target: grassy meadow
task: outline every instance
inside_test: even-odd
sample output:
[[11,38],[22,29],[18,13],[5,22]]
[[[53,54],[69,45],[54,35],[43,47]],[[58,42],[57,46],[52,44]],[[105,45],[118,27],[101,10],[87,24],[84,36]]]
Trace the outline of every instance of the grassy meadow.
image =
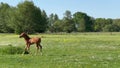
[[[19,54],[15,53],[12,54],[8,51],[12,51],[15,52],[21,48],[21,50],[24,50],[25,44],[25,42],[23,38],[19,38],[19,35],[11,34],[0,34],[0,68],[119,68],[120,66],[120,33],[74,33],[70,34],[44,34],[30,35],[30,37],[36,37],[34,36],[41,37],[42,37],[42,41],[41,43],[43,47],[43,54],[42,56],[40,55],[41,54],[35,55],[36,51],[36,47],[35,45],[31,45],[30,52],[31,50],[31,54],[27,55],[22,55],[21,52]],[[12,46],[13,49],[9,50]],[[7,50],[8,52],[6,52]],[[17,48],[19,49],[16,49]]]

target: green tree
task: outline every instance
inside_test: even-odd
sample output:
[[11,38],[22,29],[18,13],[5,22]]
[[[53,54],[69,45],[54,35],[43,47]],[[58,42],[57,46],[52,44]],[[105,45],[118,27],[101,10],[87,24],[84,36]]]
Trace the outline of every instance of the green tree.
[[70,11],[68,10],[66,10],[64,14],[64,19],[63,17],[64,20],[69,19],[69,20],[72,19],[72,15]]
[[75,24],[73,20],[72,20],[67,19],[63,21],[63,31],[69,33],[70,33],[74,31],[75,31],[76,27],[75,29]]
[[59,20],[59,18],[57,14],[54,15],[54,19],[55,21]]
[[[112,20],[110,19],[101,18],[97,18],[95,21],[94,26],[94,30],[98,32],[101,31],[110,30],[108,29],[104,29],[111,26],[108,24],[112,24]],[[108,27],[108,25],[109,25],[109,26]]]
[[120,19],[113,19],[113,24],[118,25],[120,28]]
[[57,32],[54,30],[57,30],[53,28],[57,26],[55,26],[56,22],[55,24],[56,20],[58,23],[59,18],[57,14],[52,14],[54,13],[50,14],[48,21],[48,31],[53,32]]
[[120,19],[113,19],[113,21],[114,31],[115,31],[119,32],[120,30]]
[[8,4],[4,3],[0,3],[0,32],[8,33],[9,32],[13,32],[13,28],[12,30],[9,25],[7,24],[9,24],[8,19],[10,18],[9,13],[9,12],[11,9],[11,8]]
[[53,28],[54,32],[62,32],[63,30],[62,31],[63,25],[62,24],[62,20],[56,20],[53,25]]
[[93,31],[93,23],[92,18],[87,15],[87,14],[81,12],[77,12],[73,14],[73,19],[75,23],[76,28],[78,32],[82,32],[89,31]]
[[75,24],[72,18],[72,15],[70,11],[68,10],[64,13],[63,24],[63,31],[70,33],[71,32],[75,31]]
[[104,32],[116,32],[120,31],[120,27],[114,24],[110,24],[106,25],[103,29]]
[[12,23],[11,21],[11,28],[12,26],[15,31],[15,33],[28,32],[28,33],[39,32],[44,32],[46,30],[46,26],[44,25],[47,23],[43,21],[45,21],[44,18],[45,17],[43,12],[43,15],[42,16],[40,8],[36,7],[33,2],[29,1],[24,1],[23,3],[19,3],[17,6],[16,10],[15,10],[13,15],[12,15],[11,19]]
[[45,32],[47,29],[48,22],[48,18],[46,13],[44,9],[41,13],[42,15],[41,21],[42,23],[40,25],[41,29],[38,29],[38,32]]

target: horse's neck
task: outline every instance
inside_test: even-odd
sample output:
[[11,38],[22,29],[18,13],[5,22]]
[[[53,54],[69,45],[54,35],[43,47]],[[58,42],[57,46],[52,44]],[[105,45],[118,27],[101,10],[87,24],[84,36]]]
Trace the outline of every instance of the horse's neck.
[[30,37],[26,35],[24,38],[27,42],[30,38]]

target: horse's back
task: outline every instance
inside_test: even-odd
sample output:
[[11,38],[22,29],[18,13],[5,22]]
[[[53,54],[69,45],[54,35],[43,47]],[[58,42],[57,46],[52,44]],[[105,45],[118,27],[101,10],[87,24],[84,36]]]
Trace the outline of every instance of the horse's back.
[[29,40],[31,43],[40,43],[41,42],[41,38],[37,37],[34,37]]

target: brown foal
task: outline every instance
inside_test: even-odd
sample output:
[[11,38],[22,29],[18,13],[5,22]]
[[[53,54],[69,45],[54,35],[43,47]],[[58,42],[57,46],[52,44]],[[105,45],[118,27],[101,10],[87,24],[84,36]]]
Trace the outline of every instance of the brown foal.
[[37,50],[37,54],[40,48],[41,54],[42,56],[42,46],[40,45],[41,41],[41,38],[37,37],[30,38],[24,31],[23,33],[21,33],[19,37],[22,38],[22,36],[25,40],[26,44],[25,51],[29,51],[31,43],[32,44],[36,44]]

